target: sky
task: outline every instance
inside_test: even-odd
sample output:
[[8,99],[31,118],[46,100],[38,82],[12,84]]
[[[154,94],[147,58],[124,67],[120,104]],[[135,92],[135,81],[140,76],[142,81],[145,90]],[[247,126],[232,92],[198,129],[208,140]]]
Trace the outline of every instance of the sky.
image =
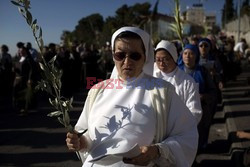
[[[102,15],[104,19],[109,16],[115,16],[115,11],[119,8],[124,4],[131,6],[137,3],[142,3],[147,2],[151,3],[153,9],[156,0],[31,0],[31,12],[34,18],[38,19],[38,25],[42,27],[43,31],[43,38],[46,45],[51,42],[59,44],[61,35],[64,30],[73,31],[79,20],[84,17],[88,16],[94,13],[98,13]],[[0,0],[0,45],[5,44],[9,47],[9,52],[13,57],[15,54],[17,49],[15,44],[20,41],[25,43],[27,42],[31,42],[34,48],[37,48],[31,29],[28,26],[25,20],[19,12],[17,7],[10,2],[10,0]],[[220,24],[222,10],[225,0],[203,0],[203,5],[205,9],[205,12],[212,12],[216,13],[217,19],[217,23]],[[170,15],[174,10],[174,0],[160,0],[158,7],[158,12],[164,14]],[[198,3],[202,0],[180,0],[181,4],[181,10],[184,11],[187,6],[191,6],[195,3]]]

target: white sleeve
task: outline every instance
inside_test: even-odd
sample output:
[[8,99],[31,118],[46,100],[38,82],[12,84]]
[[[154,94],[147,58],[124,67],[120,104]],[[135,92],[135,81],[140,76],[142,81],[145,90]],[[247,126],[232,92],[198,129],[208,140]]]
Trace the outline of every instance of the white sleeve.
[[86,129],[88,129],[88,115],[89,111],[88,113],[89,105],[89,95],[88,95],[85,102],[83,109],[79,118],[75,126],[75,130],[80,133],[81,132],[85,130]]
[[239,43],[237,43],[234,47],[233,49],[235,52],[239,51]]
[[198,145],[198,136],[197,125],[196,121],[194,117],[191,113],[186,106],[177,95],[178,94],[174,93],[169,96],[172,96],[170,104],[170,110],[168,115],[167,130],[167,136],[165,140],[157,144],[160,148],[161,156],[158,160],[157,164],[161,166],[165,166],[165,162],[170,165],[168,166],[187,167],[191,166],[195,158]]
[[187,97],[187,99],[186,104],[189,109],[195,118],[196,118],[197,126],[200,121],[202,116],[202,109],[200,99],[199,90],[196,83],[194,82],[190,82],[186,84],[188,86],[185,89],[185,93]]
[[[90,96],[91,92],[90,91],[85,101],[85,103],[81,114],[75,126],[75,131],[79,132],[80,133],[86,130],[87,128],[88,130],[88,124],[89,104]],[[84,149],[80,150],[80,155],[83,161],[85,159],[92,144],[92,140],[90,139],[88,131],[81,137],[84,137],[88,147]]]

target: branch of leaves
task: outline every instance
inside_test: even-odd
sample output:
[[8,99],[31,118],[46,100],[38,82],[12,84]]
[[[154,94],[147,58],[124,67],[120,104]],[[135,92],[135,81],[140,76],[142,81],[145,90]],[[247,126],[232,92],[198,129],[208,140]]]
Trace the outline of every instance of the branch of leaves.
[[43,63],[39,63],[40,67],[43,72],[43,78],[46,78],[46,80],[42,79],[43,80],[39,81],[37,87],[36,85],[36,89],[40,89],[47,92],[48,93],[54,97],[53,101],[50,97],[49,100],[50,104],[57,110],[48,114],[48,116],[53,117],[57,117],[58,121],[70,132],[73,132],[73,128],[70,124],[70,118],[68,113],[72,108],[73,98],[72,98],[68,100],[62,97],[61,96],[60,92],[62,84],[61,79],[63,72],[54,66],[54,63],[56,59],[56,55],[47,63],[46,67]]
[[182,45],[183,46],[184,46],[183,39],[183,25],[181,21],[180,14],[180,4],[179,0],[175,0],[175,9],[174,13],[175,23],[169,24],[171,25],[170,28],[177,33],[179,39]]
[[70,132],[73,132],[74,130],[70,123],[70,118],[68,112],[73,108],[72,106],[73,98],[72,98],[69,100],[58,99],[57,97],[53,99],[51,98],[49,98],[49,101],[50,103],[57,111],[52,112],[47,115],[50,117],[57,117],[58,121]]
[[[62,84],[61,82],[62,70],[57,69],[54,65],[55,59],[56,61],[56,56],[54,56],[49,62],[45,62],[43,57],[42,56],[43,62],[44,63],[39,63],[40,67],[43,72],[42,74],[44,79],[38,82],[38,84],[35,89],[42,89],[40,90],[45,91],[49,94],[55,98],[55,100],[49,99],[50,102],[53,107],[59,111],[52,112],[47,116],[57,116],[60,123],[64,125],[67,129],[69,131],[73,132],[73,128],[70,124],[70,120],[68,112],[71,108],[72,110],[72,105],[73,99],[67,100],[62,100],[60,93],[61,88]],[[30,11],[29,12],[30,6],[30,0],[18,0],[14,1],[10,1],[15,5],[18,6],[19,11],[26,20],[27,23],[31,28],[33,32],[33,36],[34,36],[38,46],[41,53],[43,52],[43,48],[44,46],[42,36],[42,28],[37,25],[37,19],[33,20],[33,17]]]
[[29,10],[31,8],[30,5],[30,0],[18,0],[14,1],[12,0],[11,3],[17,6],[19,11],[26,20],[27,24],[31,27],[32,31],[38,45],[39,49],[42,54],[43,50],[44,44],[42,37],[42,29],[41,27],[37,25],[37,19],[33,20],[33,17]]
[[[54,100],[53,101],[50,97],[49,100],[50,104],[57,110],[48,114],[49,117],[57,117],[58,121],[70,132],[75,133],[73,128],[71,124],[70,123],[70,118],[68,113],[72,108],[73,98],[69,99],[70,100],[65,99],[60,96],[60,92],[62,83],[61,82],[62,70],[57,69],[54,65],[55,59],[56,61],[56,56],[54,56],[47,64],[47,66],[45,66],[41,63],[40,62],[40,67],[44,72],[44,77],[42,78],[47,78],[47,80],[44,80],[38,81],[38,86],[37,84],[36,89],[40,89],[47,92],[48,93],[53,96],[54,96]],[[87,131],[87,130],[82,131],[84,132],[77,133],[78,137],[79,137]],[[52,89],[52,85],[53,87],[55,89]],[[56,94],[57,96],[53,95]],[[52,91],[54,90],[55,92]]]
[[55,93],[57,95],[55,96],[60,96],[60,92],[62,84],[61,82],[61,78],[63,73],[61,69],[56,68],[54,64],[57,56],[54,56],[46,65],[42,63],[39,63],[40,67],[40,69],[44,72],[42,73],[43,77],[41,78],[47,78],[45,79],[41,79],[43,80],[39,81],[37,87],[36,85],[36,89],[40,89],[43,91],[45,91],[51,95],[54,96]]
[[[70,123],[70,118],[68,113],[73,107],[72,108],[73,97],[69,100],[64,100],[61,96],[60,92],[61,88],[61,82],[62,70],[57,69],[54,65],[55,59],[56,61],[56,56],[55,56],[47,63],[44,58],[43,56],[43,52],[44,44],[42,37],[42,28],[37,25],[37,19],[33,20],[32,14],[31,14],[29,10],[30,8],[30,0],[18,0],[14,1],[14,0],[10,2],[16,6],[17,6],[19,11],[26,20],[27,23],[30,27],[32,29],[33,35],[38,46],[41,54],[43,63],[39,63],[41,70],[45,73],[42,73],[44,79],[38,82],[38,84],[35,89],[40,89],[43,91],[45,91],[54,97],[54,100],[50,98],[49,97],[49,101],[51,104],[56,110],[56,111],[49,113],[48,116],[53,117],[57,117],[60,123],[64,125],[66,129],[70,132],[75,133],[73,128]],[[77,133],[78,137],[82,136],[87,130],[87,129],[80,133]],[[81,160],[81,158],[79,152],[77,151],[77,155],[80,160]]]

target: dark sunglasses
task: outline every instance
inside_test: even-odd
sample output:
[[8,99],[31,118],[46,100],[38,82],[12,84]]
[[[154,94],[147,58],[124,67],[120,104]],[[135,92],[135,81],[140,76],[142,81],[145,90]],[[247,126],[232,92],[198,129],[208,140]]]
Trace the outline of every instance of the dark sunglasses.
[[199,46],[199,47],[203,47],[207,48],[209,46],[206,44],[202,44],[200,45]]
[[155,60],[157,63],[161,63],[161,62],[166,64],[172,59],[170,58],[164,57],[162,58],[155,58]]
[[[117,52],[113,54],[114,59],[118,61],[121,61],[125,59],[127,55],[127,53],[123,52]],[[136,61],[140,60],[142,56],[140,53],[136,52],[133,52],[129,54],[128,57],[133,60]]]

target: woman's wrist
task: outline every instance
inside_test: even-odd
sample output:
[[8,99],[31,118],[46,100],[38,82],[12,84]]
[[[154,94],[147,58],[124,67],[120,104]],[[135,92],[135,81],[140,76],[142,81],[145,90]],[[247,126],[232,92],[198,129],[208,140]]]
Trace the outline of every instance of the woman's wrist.
[[82,136],[80,138],[80,150],[84,150],[84,151],[88,150],[88,146],[87,142],[88,144],[86,137]]
[[154,160],[156,160],[160,158],[161,156],[161,147],[160,149],[159,145],[153,145],[154,149],[154,154],[155,152],[153,159]]

